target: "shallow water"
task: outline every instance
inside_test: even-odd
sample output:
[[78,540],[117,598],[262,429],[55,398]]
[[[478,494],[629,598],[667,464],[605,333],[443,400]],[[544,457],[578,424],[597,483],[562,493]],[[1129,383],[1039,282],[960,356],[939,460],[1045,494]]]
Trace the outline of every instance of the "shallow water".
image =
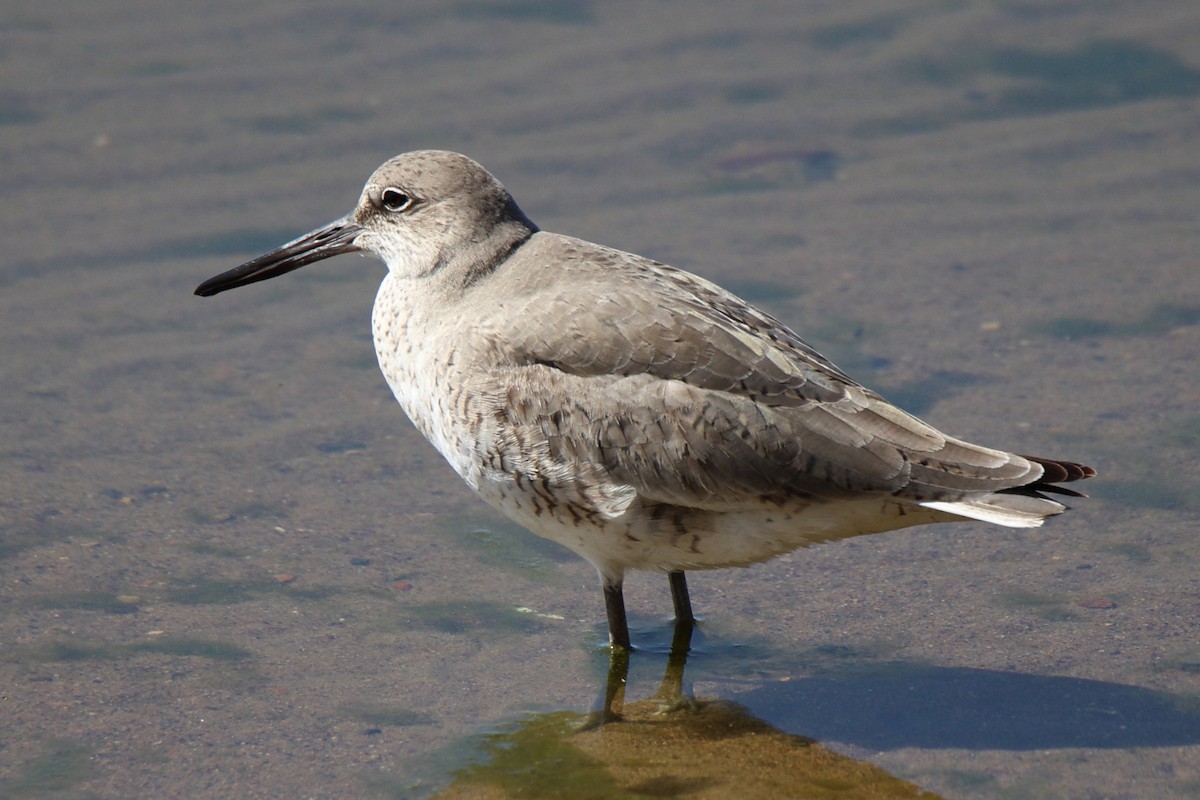
[[[1144,4],[922,3],[789,4],[481,3],[340,4],[236,3],[170,11],[134,1],[25,6],[5,14],[0,124],[5,244],[0,280],[0,796],[426,796],[441,790],[483,792],[493,768],[506,739],[588,708],[604,677],[602,601],[590,567],[491,515],[402,417],[374,364],[367,318],[382,264],[347,257],[208,301],[190,295],[197,282],[349,210],[369,172],[390,155],[423,146],[462,150],[490,167],[542,227],[653,256],[730,286],[785,320],[852,374],[945,430],[989,445],[1092,463],[1101,473],[1070,513],[1033,532],[964,524],[866,537],[793,554],[758,567],[690,576],[702,633],[686,675],[698,696],[737,702],[746,718],[945,797],[1189,797],[1200,793],[1200,363],[1200,166],[1200,12],[1183,0]],[[660,576],[632,576],[626,590],[638,642],[626,699],[651,697],[663,668],[669,597]],[[675,796],[745,784],[615,777],[600,751],[538,739],[530,759],[570,757],[610,794]]]

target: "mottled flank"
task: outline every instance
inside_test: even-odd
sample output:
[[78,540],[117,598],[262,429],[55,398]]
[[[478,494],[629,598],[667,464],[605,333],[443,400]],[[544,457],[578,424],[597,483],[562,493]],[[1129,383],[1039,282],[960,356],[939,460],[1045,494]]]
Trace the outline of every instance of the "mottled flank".
[[[203,284],[196,293],[210,295],[344,252],[371,252],[386,261],[389,272],[378,292],[372,319],[378,361],[398,401],[418,428],[487,502],[536,533],[568,546],[596,566],[604,582],[614,643],[629,644],[619,590],[625,569],[681,571],[751,564],[810,544],[919,524],[968,518],[1014,527],[1033,527],[1066,508],[1045,494],[1080,495],[1055,484],[1091,477],[1095,471],[1080,464],[1018,455],[953,439],[906,413],[849,377],[776,319],[698,276],[631,254],[540,230],[522,213],[504,187],[477,163],[453,152],[423,151],[397,156],[375,171],[352,214]],[[681,574],[671,582],[678,612],[687,605]]]

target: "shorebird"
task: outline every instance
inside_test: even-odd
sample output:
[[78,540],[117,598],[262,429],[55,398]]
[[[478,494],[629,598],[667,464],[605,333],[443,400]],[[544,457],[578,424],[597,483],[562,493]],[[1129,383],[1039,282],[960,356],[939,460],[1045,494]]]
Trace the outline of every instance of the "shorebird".
[[1094,469],[1071,461],[1024,456],[969,443],[939,432],[851,378],[777,319],[703,278],[637,255],[539,229],[520,209],[504,186],[478,163],[458,153],[425,150],[398,155],[374,171],[352,213],[199,285],[195,294],[206,296],[283,274],[313,262],[350,252],[376,255],[388,266],[372,312],[375,351],[385,378],[410,420],[485,501],[531,531],[575,551],[598,569],[613,650],[631,648],[622,587],[627,569],[667,572],[677,621],[694,621],[684,571],[749,565],[812,544],[921,524],[969,519],[1017,528],[1038,526],[1067,507],[1047,494],[1084,496],[1057,484],[1092,477]]

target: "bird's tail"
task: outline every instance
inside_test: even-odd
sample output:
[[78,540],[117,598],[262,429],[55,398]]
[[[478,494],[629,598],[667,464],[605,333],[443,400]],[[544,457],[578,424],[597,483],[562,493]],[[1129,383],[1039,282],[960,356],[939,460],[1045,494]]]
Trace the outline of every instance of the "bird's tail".
[[985,494],[967,497],[954,501],[927,501],[919,505],[957,516],[983,521],[1010,527],[1040,527],[1046,518],[1064,512],[1068,506],[1046,496],[1046,493],[1074,497],[1085,497],[1082,492],[1056,484],[1090,478],[1096,475],[1095,469],[1080,463],[1024,456],[1027,460],[1039,464],[1043,471],[1038,479],[1030,483]]

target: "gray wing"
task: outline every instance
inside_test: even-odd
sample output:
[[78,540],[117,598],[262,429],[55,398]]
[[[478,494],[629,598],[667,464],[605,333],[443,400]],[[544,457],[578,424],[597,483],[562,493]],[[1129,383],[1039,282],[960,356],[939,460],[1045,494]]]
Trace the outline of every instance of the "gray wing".
[[[541,475],[570,477],[580,463],[651,500],[685,506],[727,509],[795,498],[832,499],[867,493],[893,494],[914,501],[955,501],[971,493],[986,493],[1031,483],[1042,475],[1042,466],[1016,455],[968,444],[944,435],[855,382],[777,320],[701,278],[637,257],[588,245],[586,269],[567,270],[569,278],[543,282],[544,291],[533,286],[497,312],[505,321],[482,319],[481,326],[503,325],[510,350],[490,380],[504,388],[505,399],[493,413],[513,416],[500,422],[537,439],[542,464],[530,465]],[[613,268],[622,271],[623,282],[611,281]],[[625,286],[623,294],[612,294],[612,285]]]

